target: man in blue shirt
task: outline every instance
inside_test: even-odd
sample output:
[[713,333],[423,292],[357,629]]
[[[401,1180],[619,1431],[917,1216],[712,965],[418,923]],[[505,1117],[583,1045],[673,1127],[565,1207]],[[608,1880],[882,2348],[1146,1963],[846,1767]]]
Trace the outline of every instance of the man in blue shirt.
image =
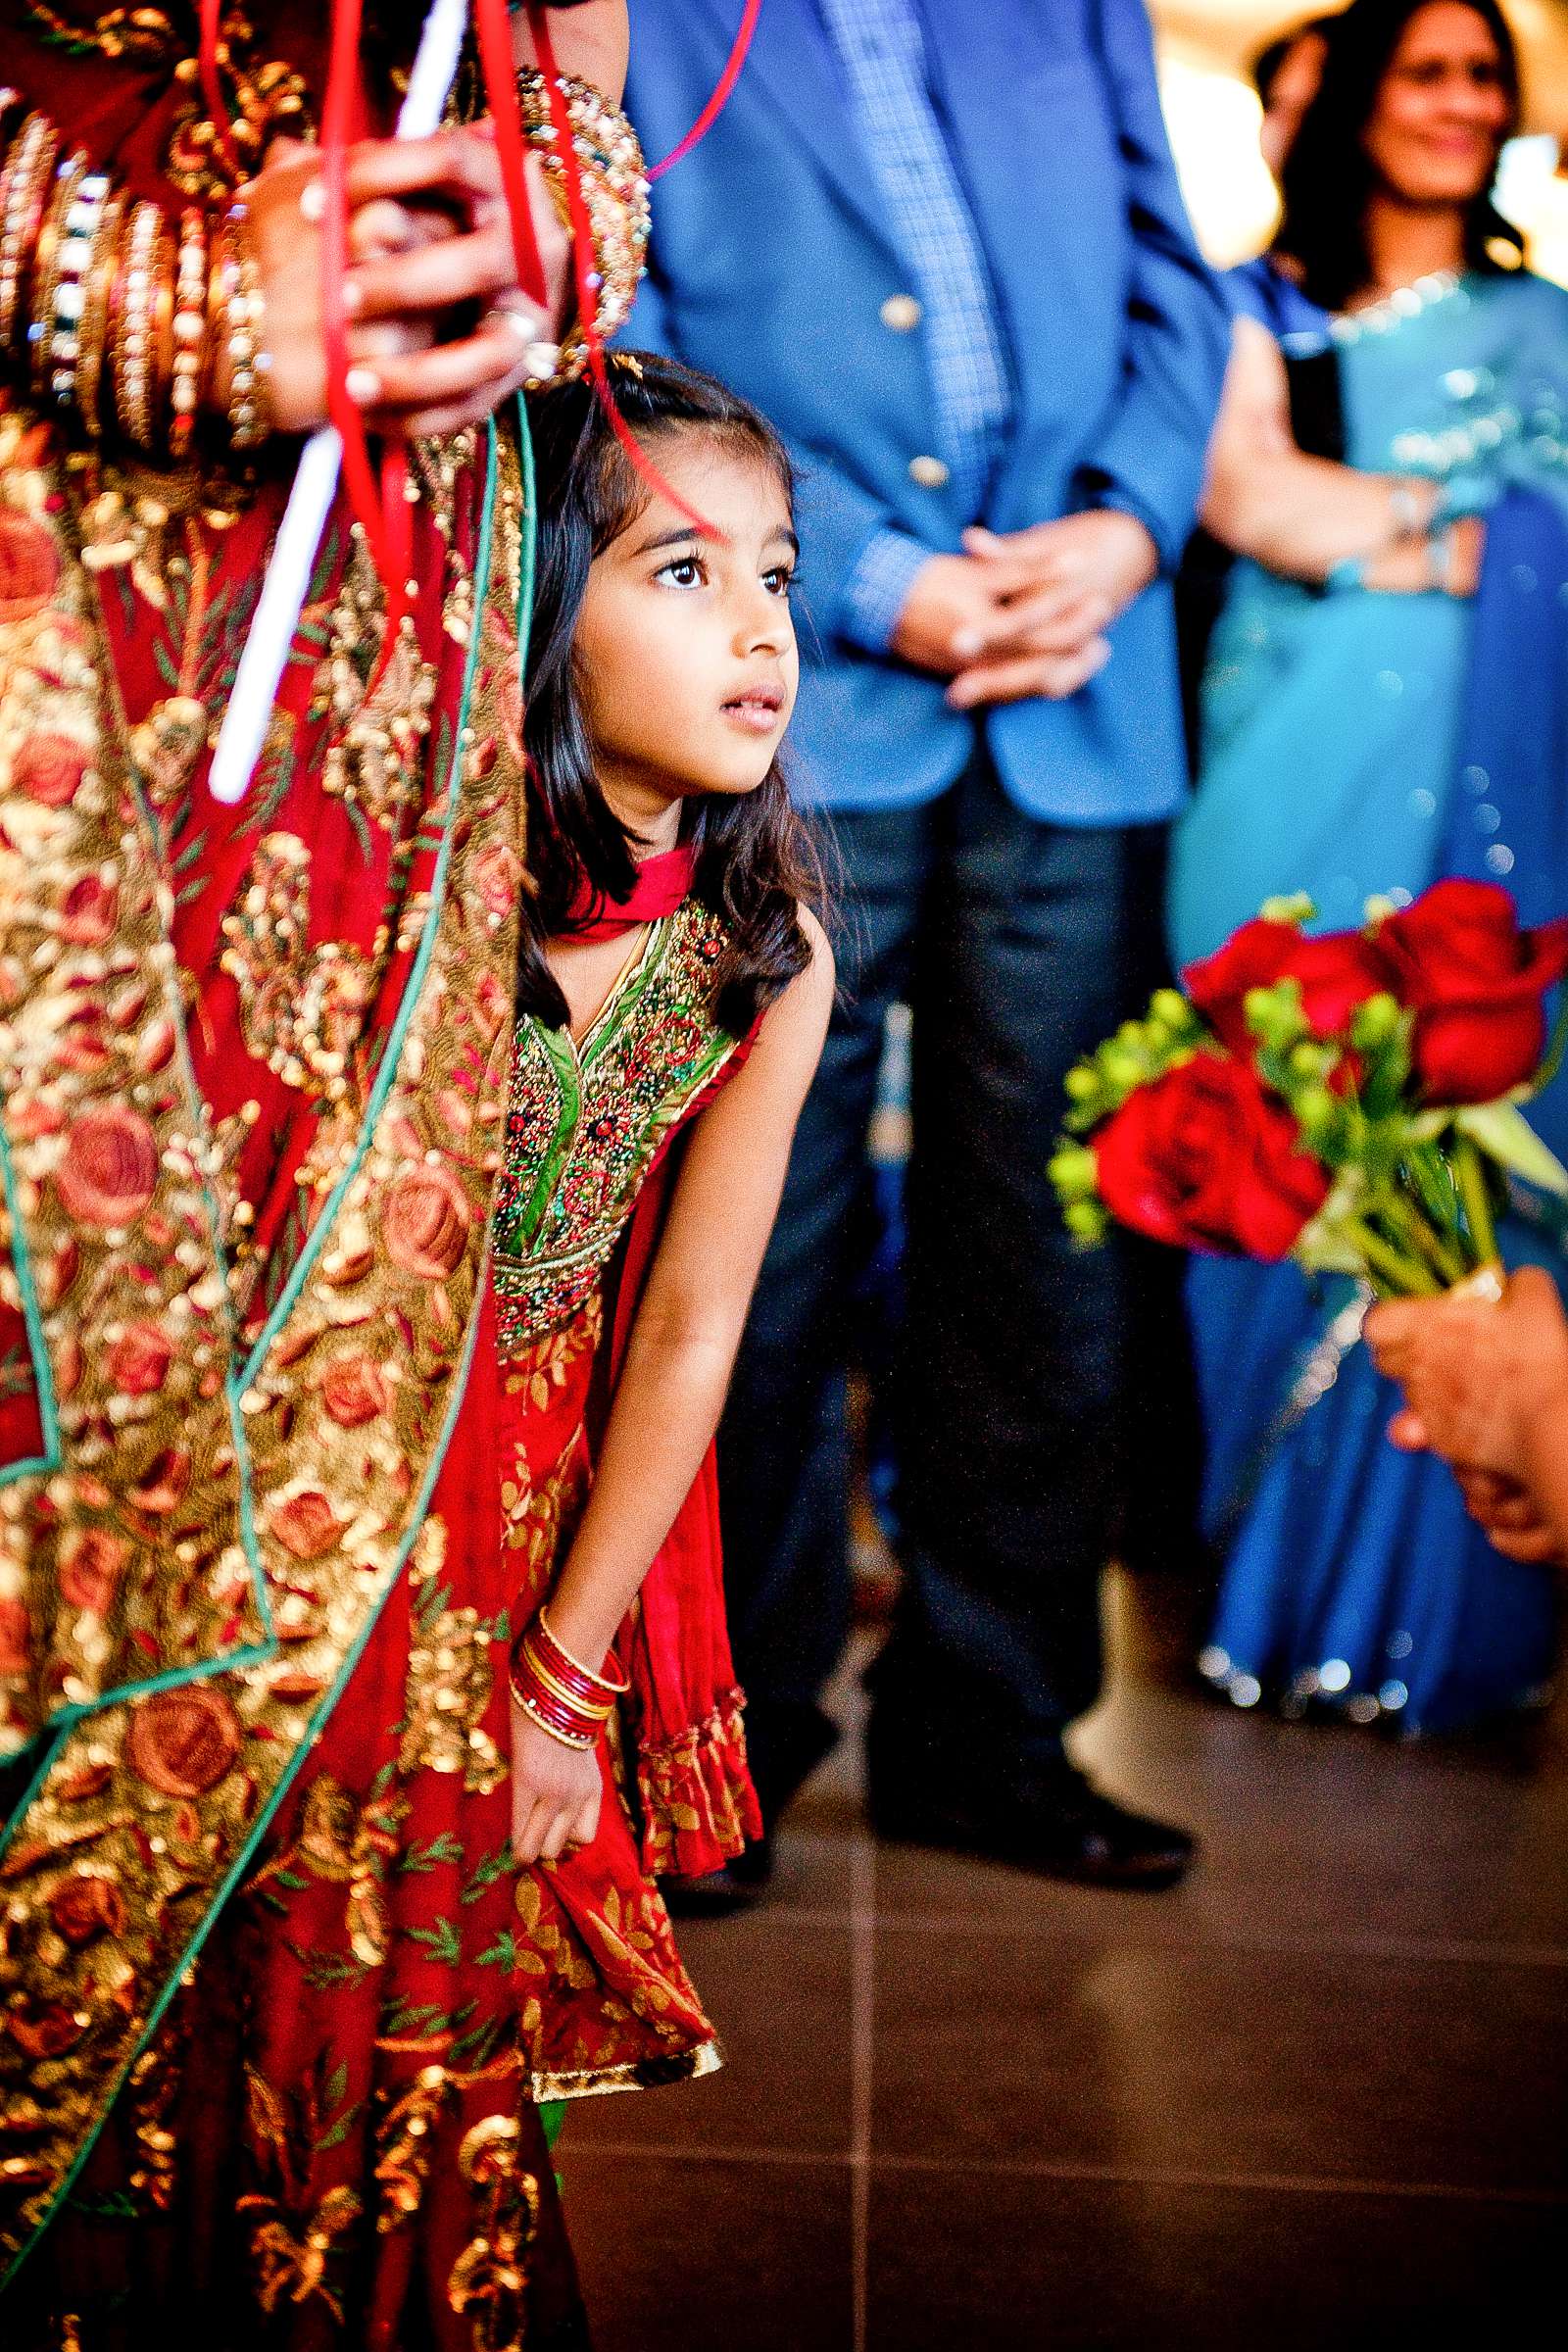
[[[723,115],[692,155],[655,186],[652,271],[625,338],[712,369],[775,418],[798,461],[806,674],[792,743],[800,791],[824,813],[847,883],[838,949],[845,997],[803,1125],[720,1441],[727,1585],[758,1782],[769,1823],[832,1737],[816,1701],[847,1629],[845,1357],[866,1132],[888,1004],[912,1004],[914,1064],[900,1421],[904,1587],[894,1632],[873,1675],[869,1788],[876,1826],[1107,1884],[1169,1885],[1192,1850],[1183,1833],[1123,1811],[1071,1769],[1061,1734],[1100,1691],[1099,1580],[1118,1519],[1132,1305],[1125,1253],[1070,1251],[1045,1177],[1069,1064],[1116,1026],[1157,981],[1164,829],[1185,789],[1168,578],[1190,530],[1228,341],[1223,304],[1192,242],[1166,148],[1142,0],[766,0],[749,63]],[[626,104],[652,157],[680,140],[720,73],[742,0],[640,0]]]

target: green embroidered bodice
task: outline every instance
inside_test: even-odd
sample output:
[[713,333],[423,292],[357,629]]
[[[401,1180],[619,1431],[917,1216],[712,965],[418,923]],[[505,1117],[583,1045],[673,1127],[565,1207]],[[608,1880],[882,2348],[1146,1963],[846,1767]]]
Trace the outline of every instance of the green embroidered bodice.
[[738,1040],[718,1026],[710,1008],[712,972],[725,941],[719,920],[689,897],[673,914],[652,923],[645,944],[581,1040],[526,1015],[518,1022],[512,1068],[504,1170],[496,1216],[494,1261],[500,1344],[507,1354],[573,1316],[594,1294],[661,1146],[736,1051]]

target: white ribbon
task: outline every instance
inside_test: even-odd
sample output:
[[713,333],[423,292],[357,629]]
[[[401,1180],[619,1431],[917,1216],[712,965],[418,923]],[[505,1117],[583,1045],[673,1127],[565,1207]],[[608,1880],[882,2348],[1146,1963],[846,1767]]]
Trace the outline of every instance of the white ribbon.
[[[214,799],[230,806],[242,801],[262,752],[282,673],[302,612],[341,471],[342,442],[330,424],[314,433],[303,450],[216,747],[208,785]],[[423,138],[437,131],[457,73],[468,13],[467,0],[432,0],[396,127],[397,138]]]

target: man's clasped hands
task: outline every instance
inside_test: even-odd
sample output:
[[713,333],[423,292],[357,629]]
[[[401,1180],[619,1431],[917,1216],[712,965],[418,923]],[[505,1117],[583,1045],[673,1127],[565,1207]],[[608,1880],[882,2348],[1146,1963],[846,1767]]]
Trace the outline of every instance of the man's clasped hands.
[[963,554],[931,556],[914,578],[893,634],[892,648],[904,661],[951,679],[947,701],[959,710],[1035,696],[1062,700],[1080,690],[1103,665],[1112,651],[1105,632],[1120,612],[1155,577],[1158,556],[1146,526],[1122,512],[1106,509],[1078,513],[1004,535],[974,527],[963,533]]
[[[494,138],[483,122],[418,140],[366,139],[351,146],[347,159],[348,392],[375,434],[397,437],[445,433],[486,416],[528,378],[550,373],[569,277],[569,252],[535,157],[527,159],[532,218],[551,305],[543,311],[520,290]],[[325,199],[319,151],[279,139],[247,196],[264,302],[270,403],[275,427],[285,433],[309,432],[327,418],[321,243]]]

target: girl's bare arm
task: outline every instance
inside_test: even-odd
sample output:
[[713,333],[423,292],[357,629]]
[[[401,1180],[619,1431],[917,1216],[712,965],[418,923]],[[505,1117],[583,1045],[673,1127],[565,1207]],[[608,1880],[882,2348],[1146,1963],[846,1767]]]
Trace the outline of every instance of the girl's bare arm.
[[715,1431],[751,1298],[779,1201],[797,1117],[820,1054],[832,1002],[833,964],[826,941],[812,922],[813,960],[768,1011],[749,1060],[695,1126],[635,1325],[605,1435],[593,1494],[551,1605],[551,1626],[569,1649],[595,1663],[604,1654],[692,1485]]

